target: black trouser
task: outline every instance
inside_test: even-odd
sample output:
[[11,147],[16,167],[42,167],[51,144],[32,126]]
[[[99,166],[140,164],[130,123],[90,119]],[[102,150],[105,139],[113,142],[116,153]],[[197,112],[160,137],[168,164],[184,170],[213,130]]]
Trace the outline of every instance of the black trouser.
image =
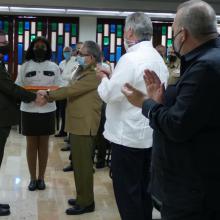
[[[183,207],[179,207],[162,205],[161,216],[162,214],[162,220],[220,220],[220,211],[211,210],[204,205],[202,201],[201,203],[197,204],[192,204],[192,207],[188,209],[184,209]],[[192,203],[193,201],[189,202]]]
[[3,159],[5,145],[10,132],[11,126],[7,126],[9,127],[0,127],[0,167]]
[[105,139],[103,135],[101,136],[100,134],[100,136],[96,138],[100,139],[95,143],[99,142],[98,143],[96,146],[98,151],[97,154],[97,163],[105,163],[106,159],[106,152],[108,148],[109,150],[110,143]]
[[110,148],[110,144],[108,140],[105,139],[103,135],[104,127],[106,119],[105,114],[106,105],[107,104],[103,103],[101,113],[101,118],[99,127],[95,140],[95,144],[97,151],[97,163],[105,163],[106,159],[106,150]]
[[63,133],[64,133],[65,125],[65,116],[66,102],[67,102],[66,99],[64,100],[57,101],[57,110],[56,115],[57,113],[57,117],[58,121],[60,116],[61,118],[61,124],[60,131],[58,132]]
[[112,157],[111,164],[113,184],[114,191],[116,200],[120,215],[122,220],[152,220],[152,202],[150,194],[148,192],[148,187],[150,175],[151,149],[141,149],[131,148],[119,145],[112,143]]

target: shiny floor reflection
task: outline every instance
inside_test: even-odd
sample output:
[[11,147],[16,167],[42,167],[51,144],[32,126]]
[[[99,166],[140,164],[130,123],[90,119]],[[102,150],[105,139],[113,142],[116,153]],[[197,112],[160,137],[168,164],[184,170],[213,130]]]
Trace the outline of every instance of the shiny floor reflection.
[[[29,177],[26,159],[25,138],[16,131],[12,130],[7,142],[3,163],[0,172],[0,203],[10,203],[11,209],[11,215],[7,217],[0,217],[0,219],[7,220],[89,220],[120,220],[113,193],[112,184],[109,174],[108,168],[96,170],[94,176],[96,211],[95,212],[78,216],[66,216],[65,211],[68,207],[67,200],[74,197],[75,193],[73,174],[72,172],[64,173],[61,169],[68,164],[68,156],[69,152],[62,152],[60,149],[64,143],[62,138],[50,137],[50,152],[46,174],[45,180],[48,188],[44,191],[37,191],[31,192],[26,189],[29,183]],[[154,218],[158,218],[159,214],[154,209]]]

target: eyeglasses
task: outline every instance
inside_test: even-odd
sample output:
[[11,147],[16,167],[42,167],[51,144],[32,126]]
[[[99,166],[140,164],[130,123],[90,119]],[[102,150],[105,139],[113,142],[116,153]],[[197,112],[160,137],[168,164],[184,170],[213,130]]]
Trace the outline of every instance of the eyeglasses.
[[80,57],[92,56],[89,54],[84,54],[79,51],[78,51],[77,55],[82,56]]

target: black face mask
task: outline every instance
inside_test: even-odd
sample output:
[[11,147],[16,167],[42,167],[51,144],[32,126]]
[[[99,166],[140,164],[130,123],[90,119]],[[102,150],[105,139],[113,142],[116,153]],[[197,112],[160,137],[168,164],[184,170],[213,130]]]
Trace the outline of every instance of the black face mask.
[[176,37],[183,31],[181,30],[174,36],[173,37],[173,47],[175,55],[179,58],[181,58],[181,54],[180,53],[184,43],[183,41],[182,43],[179,48],[179,49],[178,51],[176,47],[175,46],[175,42],[174,44]]
[[10,47],[9,49],[9,44],[7,44],[3,46],[0,46],[0,54],[7,55],[9,53]]
[[34,58],[36,59],[33,59],[37,62],[41,62],[45,61],[46,54],[46,50],[45,50],[42,48],[38,48],[33,50],[34,54]]
[[170,63],[174,63],[177,59],[177,57],[175,56],[172,55],[168,56],[168,58]]

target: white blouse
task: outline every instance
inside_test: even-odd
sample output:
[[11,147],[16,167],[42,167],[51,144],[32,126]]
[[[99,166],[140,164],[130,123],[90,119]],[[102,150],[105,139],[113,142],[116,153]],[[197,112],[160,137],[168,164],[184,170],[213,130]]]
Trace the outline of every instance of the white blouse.
[[[16,80],[15,83],[20,86],[58,86],[63,87],[64,83],[61,77],[60,70],[57,64],[48,60],[40,63],[31,60],[26,62],[21,66]],[[34,102],[26,103],[22,102],[21,105],[20,110],[25,112],[36,113],[45,113],[52,112],[56,110],[56,106],[55,102],[47,103],[46,105],[42,106],[37,106]]]

